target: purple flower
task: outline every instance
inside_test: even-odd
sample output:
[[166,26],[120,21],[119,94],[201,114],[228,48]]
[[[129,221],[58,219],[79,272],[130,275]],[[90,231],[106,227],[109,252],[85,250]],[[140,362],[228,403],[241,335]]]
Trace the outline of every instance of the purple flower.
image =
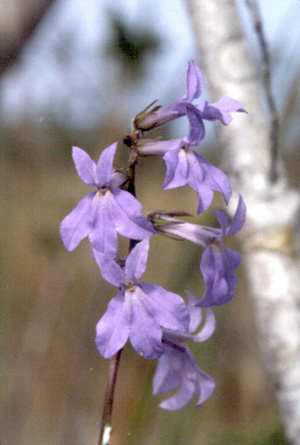
[[217,218],[221,228],[216,230],[215,236],[207,245],[203,253],[200,264],[200,268],[204,277],[205,287],[205,292],[198,304],[203,307],[213,306],[225,304],[232,300],[235,291],[235,287],[238,283],[235,273],[235,269],[239,266],[241,259],[240,254],[224,246],[223,240],[225,236],[231,236],[240,231],[244,224],[246,216],[246,206],[241,196],[240,196],[236,212],[231,224],[228,227],[228,219],[225,213],[218,211],[213,212]]
[[[200,69],[196,63],[192,60],[188,62],[186,74],[186,94],[181,98],[165,108],[156,107],[148,112],[148,108],[135,117],[134,122],[137,129],[148,130],[154,128],[186,114],[186,105],[191,105],[194,99],[200,97],[204,87],[204,80]],[[201,139],[203,139],[205,135],[205,130],[203,120],[220,120],[223,124],[227,125],[231,122],[232,118],[230,113],[235,112],[246,112],[239,102],[229,98],[223,97],[217,102],[210,105],[206,100],[204,103],[194,106],[201,121],[202,132],[201,133]]]
[[120,288],[118,294],[110,301],[106,312],[97,324],[96,331],[96,345],[101,355],[105,358],[109,358],[124,346],[128,338],[136,351],[144,358],[151,359],[159,357],[164,351],[162,343],[162,327],[182,331],[187,331],[189,323],[189,312],[182,298],[175,294],[167,291],[158,285],[147,283],[142,283],[138,281],[146,269],[149,245],[149,240],[144,240],[136,245],[127,258],[123,269],[111,258],[99,252],[94,251],[94,256],[100,268],[103,278],[111,284]]
[[197,153],[185,147],[180,147],[182,148],[169,151],[163,157],[166,163],[167,169],[166,177],[162,188],[166,190],[182,186],[188,184],[196,191],[198,196],[197,211],[198,214],[208,209],[213,199],[213,190],[221,192],[227,205],[232,193],[230,182],[226,174],[219,169],[210,164],[207,160]]
[[96,165],[86,152],[77,147],[73,147],[72,153],[76,169],[81,179],[89,185],[97,188],[80,201],[76,208],[62,221],[60,228],[61,237],[65,246],[68,251],[75,249],[83,238],[89,236],[92,248],[112,257],[116,255],[118,246],[117,241],[117,232],[126,237],[139,240],[150,237],[155,232],[151,224],[141,213],[141,204],[130,193],[119,188],[127,177],[113,170],[113,160],[117,144],[114,143],[103,151]]
[[188,119],[189,123],[189,132],[187,137],[180,139],[166,140],[164,141],[159,138],[155,140],[142,138],[142,139],[138,141],[137,146],[138,153],[141,155],[162,155],[172,150],[179,149],[183,147],[187,148],[191,146],[197,146],[201,140],[201,136],[204,130],[203,122],[199,117],[199,115],[195,107],[187,102],[184,106]]
[[192,60],[188,62],[188,66],[186,72],[186,94],[181,98],[166,108],[156,107],[152,110],[148,111],[148,108],[135,117],[134,122],[137,129],[148,130],[160,126],[174,119],[181,117],[185,115],[185,108],[180,105],[183,103],[192,103],[192,101],[200,96],[203,89],[204,83],[203,77],[200,69],[196,63]]
[[166,162],[167,170],[166,176],[162,188],[165,190],[183,186],[188,184],[197,191],[198,197],[197,213],[200,213],[208,209],[213,199],[213,190],[217,191],[223,194],[226,204],[228,204],[232,192],[230,182],[226,174],[212,165],[200,155],[188,147],[198,145],[204,128],[202,121],[194,107],[187,104],[187,115],[190,124],[189,129],[189,133],[186,138],[167,141],[155,141],[151,142],[147,141],[138,145],[138,150],[140,154],[164,154],[163,158]]
[[197,300],[193,295],[187,292],[188,300],[189,298],[190,320],[189,333],[175,332],[163,329],[163,342],[165,349],[164,354],[159,358],[156,371],[153,380],[153,395],[164,394],[174,390],[179,387],[179,390],[169,398],[161,403],[160,407],[167,410],[177,410],[183,408],[192,398],[197,393],[198,399],[196,406],[198,407],[211,396],[215,388],[215,384],[212,378],[201,370],[198,366],[190,349],[183,342],[187,340],[191,340],[197,342],[202,342],[208,339],[214,331],[215,327],[215,318],[211,309],[207,309],[205,322],[201,329],[197,334],[193,335],[190,333],[198,328],[201,322],[202,314],[202,309],[196,306]]
[[204,277],[205,287],[205,293],[198,303],[202,307],[214,306],[224,304],[230,301],[234,295],[235,287],[238,283],[235,274],[235,270],[240,263],[241,258],[240,254],[228,248],[226,248],[223,241],[225,237],[235,235],[243,227],[246,216],[246,205],[240,195],[236,212],[230,225],[228,227],[228,219],[225,213],[218,211],[213,212],[217,218],[221,228],[213,228],[187,223],[171,217],[160,215],[158,223],[154,225],[158,231],[167,233],[187,239],[204,248],[200,264],[200,268]]

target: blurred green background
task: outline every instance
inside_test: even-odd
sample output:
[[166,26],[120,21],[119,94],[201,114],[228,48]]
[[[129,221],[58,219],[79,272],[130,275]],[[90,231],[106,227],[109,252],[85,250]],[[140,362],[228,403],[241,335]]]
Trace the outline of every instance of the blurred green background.
[[[165,74],[154,61],[165,50],[163,36],[151,32],[149,27],[132,27],[120,16],[107,12],[112,36],[99,56],[96,70],[103,70],[102,61],[109,59],[113,77],[118,79],[116,90],[101,104],[102,114],[93,117],[93,123],[78,124],[64,121],[59,113],[68,114],[68,108],[50,113],[30,109],[30,101],[22,104],[20,113],[9,117],[2,100],[0,131],[1,155],[1,216],[0,220],[1,310],[1,421],[0,444],[5,445],[96,444],[99,431],[101,414],[109,363],[101,358],[94,344],[95,326],[106,309],[107,304],[117,291],[102,279],[98,268],[91,256],[87,239],[71,254],[65,250],[59,236],[59,223],[89,190],[77,176],[71,157],[71,146],[76,145],[86,150],[96,161],[104,148],[116,140],[120,143],[115,165],[120,166],[127,156],[127,149],[122,146],[122,139],[129,130],[132,116],[158,97],[164,86],[164,106],[184,94],[184,78],[186,62],[193,54],[188,54],[180,70],[169,73],[167,84]],[[192,403],[179,412],[165,412],[158,407],[160,399],[151,397],[151,382],[157,363],[141,359],[128,344],[123,353],[117,384],[114,408],[112,444],[212,445],[231,444],[267,445],[284,443],[277,407],[268,378],[264,373],[253,320],[251,297],[248,293],[242,267],[238,271],[239,285],[233,302],[216,310],[217,328],[212,338],[204,344],[192,345],[199,366],[216,380],[216,389],[211,399],[197,410]],[[148,268],[142,281],[155,282],[171,291],[184,295],[185,288],[200,297],[203,290],[199,268],[200,253],[198,248],[187,242],[178,242],[155,235],[151,240]],[[156,209],[183,210],[195,214],[196,194],[187,187],[161,192],[165,170],[162,159],[146,158],[140,161],[137,168],[137,194],[146,212]],[[293,184],[299,187],[299,64],[286,81],[280,98],[281,130],[281,150]],[[287,35],[274,45],[271,52],[274,74],[281,77],[283,55],[282,42]],[[2,84],[21,70],[27,58],[20,56],[2,72]],[[213,138],[209,134],[208,143],[202,143],[202,149],[209,161],[219,164]],[[177,125],[171,125],[161,133],[166,138],[180,136]],[[149,89],[143,81],[149,74],[149,65],[156,74],[156,80]],[[72,42],[72,35],[64,42],[62,59],[68,56]],[[137,88],[141,95],[144,89],[150,99],[146,104],[144,97],[136,98]],[[126,252],[128,240],[120,239],[122,253]],[[10,97],[18,87],[13,85],[4,97]],[[206,223],[209,217],[204,215],[197,220]],[[284,54],[286,67],[293,62]],[[35,7],[28,0],[27,13]],[[234,239],[231,248],[241,249]],[[35,51],[29,45],[27,55]],[[213,205],[219,208],[218,196]]]

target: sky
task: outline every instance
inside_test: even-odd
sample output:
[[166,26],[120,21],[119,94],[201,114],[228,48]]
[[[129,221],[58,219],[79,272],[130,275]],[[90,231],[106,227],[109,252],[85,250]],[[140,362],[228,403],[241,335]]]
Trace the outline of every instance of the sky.
[[[26,46],[19,63],[3,76],[0,86],[1,112],[3,121],[7,122],[20,119],[25,114],[34,120],[38,120],[45,116],[54,121],[62,122],[67,126],[74,126],[84,128],[94,124],[105,117],[112,98],[120,81],[112,58],[106,58],[106,50],[111,37],[111,29],[108,12],[117,14],[128,23],[130,29],[152,29],[160,38],[163,43],[161,52],[147,63],[145,81],[129,91],[125,99],[134,110],[136,100],[143,96],[143,105],[151,97],[159,98],[163,101],[184,94],[182,90],[186,66],[189,59],[197,57],[195,43],[186,6],[184,0],[143,0],[143,9],[139,0],[88,0],[88,8],[86,0],[57,0]],[[274,75],[275,90],[286,73],[286,65],[299,60],[292,55],[298,52],[297,47],[300,36],[300,0],[262,0],[260,3],[266,37],[271,49],[279,48],[282,69],[278,69]],[[256,51],[255,38],[245,5],[244,0],[236,0],[251,47]]]

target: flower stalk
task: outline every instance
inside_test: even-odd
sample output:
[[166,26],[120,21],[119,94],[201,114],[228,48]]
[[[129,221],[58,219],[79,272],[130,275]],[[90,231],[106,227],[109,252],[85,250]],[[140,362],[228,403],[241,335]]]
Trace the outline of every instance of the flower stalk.
[[100,433],[98,443],[98,445],[109,445],[112,431],[112,416],[114,396],[115,389],[117,377],[122,351],[122,349],[120,349],[115,356],[111,357],[109,364],[109,372],[104,403],[103,407],[101,425]]

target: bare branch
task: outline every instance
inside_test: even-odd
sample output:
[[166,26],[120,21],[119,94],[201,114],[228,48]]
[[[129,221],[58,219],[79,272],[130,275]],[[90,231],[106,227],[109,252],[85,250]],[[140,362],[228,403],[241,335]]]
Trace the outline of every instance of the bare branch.
[[263,79],[265,92],[270,114],[271,122],[270,134],[271,140],[271,156],[270,179],[273,182],[277,181],[278,175],[277,167],[278,155],[279,127],[280,123],[272,91],[271,80],[271,73],[270,60],[267,42],[265,36],[258,3],[258,0],[245,0],[250,11],[254,27],[255,28],[262,54],[263,63],[262,64]]

